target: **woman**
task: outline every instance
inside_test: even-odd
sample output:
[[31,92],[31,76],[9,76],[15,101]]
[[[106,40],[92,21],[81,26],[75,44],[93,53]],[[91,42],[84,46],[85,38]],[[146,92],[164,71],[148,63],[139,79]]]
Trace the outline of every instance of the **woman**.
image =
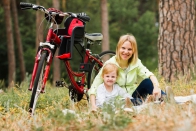
[[[133,98],[145,100],[147,95],[151,94],[156,98],[161,98],[161,94],[165,94],[159,87],[159,83],[157,79],[152,72],[151,72],[142,64],[140,59],[138,59],[138,53],[136,40],[134,36],[127,34],[129,35],[124,35],[120,37],[119,41],[116,48],[116,55],[111,58],[107,61],[104,63],[113,63],[117,65],[119,70],[119,76],[116,81],[119,86],[125,89]],[[91,108],[96,111],[97,108],[95,102],[96,92],[97,88],[103,81],[103,80],[101,76],[102,72],[102,68],[95,78],[93,82],[89,91],[88,91],[90,98]],[[137,79],[139,75],[143,80],[139,85],[138,87],[137,84]]]

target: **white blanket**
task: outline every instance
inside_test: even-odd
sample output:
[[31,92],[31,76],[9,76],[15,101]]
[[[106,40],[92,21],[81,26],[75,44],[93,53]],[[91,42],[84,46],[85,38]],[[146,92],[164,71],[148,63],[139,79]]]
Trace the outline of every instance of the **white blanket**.
[[[175,96],[174,98],[176,102],[176,104],[182,104],[186,102],[191,101],[194,103],[196,103],[196,94],[192,95],[184,96]],[[151,104],[153,103],[147,103],[149,104],[144,104],[137,106],[133,106],[133,109],[138,113],[139,113],[144,109],[146,108]],[[126,110],[128,110],[127,108]]]
[[192,95],[186,96],[175,96],[174,98],[177,103],[184,103],[188,101],[193,101],[191,102],[196,103],[196,94]]

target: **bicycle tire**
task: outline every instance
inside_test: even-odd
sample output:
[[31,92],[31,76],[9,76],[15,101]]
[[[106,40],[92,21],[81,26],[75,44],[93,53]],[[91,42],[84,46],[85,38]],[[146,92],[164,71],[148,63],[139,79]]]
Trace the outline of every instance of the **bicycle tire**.
[[[92,64],[92,66],[90,72],[88,73],[87,84],[88,89],[90,89],[90,87],[94,79],[98,73],[102,66],[98,65],[98,64],[95,60]],[[103,63],[110,58],[115,55],[115,52],[113,51],[107,50],[109,51],[104,51],[99,54],[98,56],[99,58]],[[110,56],[108,58],[104,59],[105,56]]]
[[33,88],[33,89],[30,102],[29,107],[29,112],[32,114],[34,114],[37,102],[38,99],[41,92],[42,84],[41,85],[43,78],[44,70],[46,65],[45,63],[47,55],[45,51],[44,53],[42,53],[40,60],[38,64],[38,67],[34,83]]

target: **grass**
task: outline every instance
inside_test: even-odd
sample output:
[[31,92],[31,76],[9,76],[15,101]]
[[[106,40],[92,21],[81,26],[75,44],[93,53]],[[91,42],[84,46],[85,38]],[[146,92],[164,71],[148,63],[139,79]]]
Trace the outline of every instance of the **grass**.
[[[22,131],[20,130],[51,131],[70,131],[74,130],[83,131],[100,131],[98,130],[105,131],[111,130],[114,131],[120,131],[118,130],[126,131],[130,130],[135,131],[151,130],[152,131],[177,131],[196,130],[196,106],[193,102],[188,102],[182,105],[167,103],[163,105],[150,103],[150,106],[143,110],[139,113],[134,112],[130,113],[121,110],[116,114],[111,107],[105,107],[103,111],[95,113],[90,112],[89,104],[86,100],[82,100],[77,103],[72,102],[69,97],[67,88],[56,88],[51,85],[47,82],[46,89],[46,93],[42,94],[39,99],[37,106],[36,113],[33,117],[29,117],[28,108],[31,93],[28,89],[28,82],[26,81],[18,85],[6,90],[2,93],[0,93],[0,130],[11,130]],[[159,77],[160,86],[164,91],[164,87],[167,85],[172,87],[175,95],[181,96],[193,94],[196,92],[196,80],[193,80],[187,83],[183,78],[171,84],[165,83],[163,79]],[[75,111],[77,113],[73,114],[71,113],[63,114],[62,109],[70,109]]]

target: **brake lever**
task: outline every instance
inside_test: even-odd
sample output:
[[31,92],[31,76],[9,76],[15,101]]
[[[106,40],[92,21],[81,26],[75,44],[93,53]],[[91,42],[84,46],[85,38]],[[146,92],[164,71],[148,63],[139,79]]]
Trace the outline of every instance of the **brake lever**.
[[34,10],[43,9],[45,12],[45,8],[42,6],[37,5],[33,5],[32,8]]
[[66,12],[71,16],[77,18],[77,14],[76,13]]

